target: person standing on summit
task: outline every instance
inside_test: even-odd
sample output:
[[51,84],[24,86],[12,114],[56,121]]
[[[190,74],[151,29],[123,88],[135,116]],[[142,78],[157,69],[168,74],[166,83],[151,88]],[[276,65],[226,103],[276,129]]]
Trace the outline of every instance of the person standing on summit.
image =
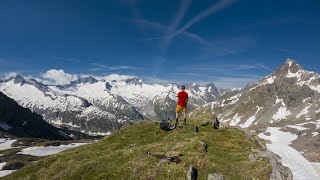
[[186,125],[186,117],[187,111],[186,107],[188,102],[188,95],[186,91],[185,93],[185,86],[182,85],[181,87],[181,91],[177,94],[178,100],[176,110],[176,126],[178,125],[178,121],[179,113],[182,109],[183,110],[184,120],[184,125]]

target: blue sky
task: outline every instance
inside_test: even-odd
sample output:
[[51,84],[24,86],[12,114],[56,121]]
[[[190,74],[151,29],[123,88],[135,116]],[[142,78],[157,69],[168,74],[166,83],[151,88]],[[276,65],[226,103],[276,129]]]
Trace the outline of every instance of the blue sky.
[[37,77],[51,69],[62,70],[70,75],[89,74],[102,76],[114,73],[138,76],[146,81],[187,83],[191,82],[202,83],[212,82],[221,87],[242,87],[249,83],[253,83],[270,73],[288,58],[296,59],[305,69],[318,72],[320,67],[320,34],[320,1],[314,0],[270,0],[266,1],[248,0],[120,0],[98,0],[94,1],[80,0],[31,0],[27,1],[19,0],[1,0],[0,5],[0,73],[16,72]]

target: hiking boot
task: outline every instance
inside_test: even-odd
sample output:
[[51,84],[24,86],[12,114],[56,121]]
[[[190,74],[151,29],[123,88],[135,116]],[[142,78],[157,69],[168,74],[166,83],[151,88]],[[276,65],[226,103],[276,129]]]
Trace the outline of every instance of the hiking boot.
[[186,119],[184,119],[184,123],[182,124],[186,125]]

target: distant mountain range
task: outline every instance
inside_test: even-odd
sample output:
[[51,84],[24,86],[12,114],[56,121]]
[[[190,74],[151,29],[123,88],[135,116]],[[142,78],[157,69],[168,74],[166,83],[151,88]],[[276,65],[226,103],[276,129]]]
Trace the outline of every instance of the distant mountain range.
[[[114,80],[108,81],[102,80],[98,80],[91,76],[83,77],[64,86],[58,85],[46,85],[34,79],[26,79],[18,74],[16,76],[0,81],[0,91],[16,101],[22,106],[30,109],[34,112],[42,116],[44,120],[54,125],[61,127],[65,127],[85,133],[92,134],[104,135],[120,128],[127,123],[133,123],[145,119],[151,119],[160,120],[166,118],[173,118],[175,114],[174,110],[176,105],[176,95],[179,91],[179,85],[166,83],[154,84],[145,83],[140,78],[128,78],[124,80]],[[186,85],[190,97],[189,104],[189,110],[213,101],[218,97],[227,92],[231,91],[231,89],[217,89],[213,83],[202,86],[193,83]]]

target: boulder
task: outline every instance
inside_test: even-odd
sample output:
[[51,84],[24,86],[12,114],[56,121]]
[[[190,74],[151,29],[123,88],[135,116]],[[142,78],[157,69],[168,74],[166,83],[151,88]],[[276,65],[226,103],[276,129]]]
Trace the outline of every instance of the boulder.
[[187,176],[187,179],[190,180],[196,180],[198,177],[198,172],[196,168],[192,165],[191,166],[190,164],[189,169]]
[[216,173],[211,173],[213,174],[209,174],[207,180],[224,180],[224,178],[222,174]]

